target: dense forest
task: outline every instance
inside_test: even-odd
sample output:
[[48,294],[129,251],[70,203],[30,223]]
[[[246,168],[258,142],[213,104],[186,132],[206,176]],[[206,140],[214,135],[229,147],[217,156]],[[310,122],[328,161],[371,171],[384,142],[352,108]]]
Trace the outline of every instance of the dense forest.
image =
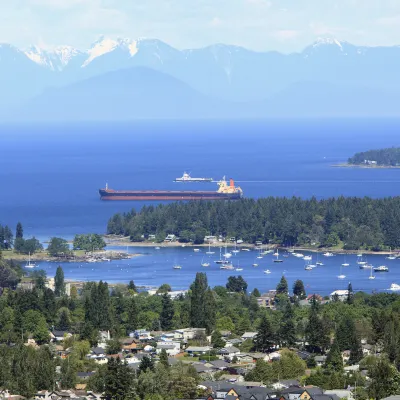
[[375,150],[371,150],[357,153],[352,157],[348,159],[348,164],[359,165],[364,164],[373,161],[375,161],[377,165],[382,166],[396,166],[400,164],[400,147],[392,147],[390,148],[381,149]]
[[[86,356],[99,342],[99,330],[109,330],[112,335],[105,348],[106,354],[116,354],[121,351],[121,339],[134,329],[149,329],[166,331],[193,326],[205,328],[211,335],[212,349],[208,355],[214,359],[219,349],[225,346],[220,331],[230,331],[233,339],[241,336],[244,332],[257,331],[254,340],[246,340],[239,346],[242,352],[271,352],[277,347],[288,349],[282,351],[280,360],[269,363],[262,360],[257,361],[255,368],[249,370],[245,378],[270,384],[280,379],[301,379],[303,383],[317,385],[325,389],[344,388],[357,382],[357,398],[361,400],[371,398],[379,399],[399,392],[400,297],[395,294],[375,294],[353,293],[350,284],[348,298],[341,302],[337,297],[323,305],[315,295],[311,298],[309,307],[301,307],[298,302],[306,297],[303,281],[297,281],[291,289],[283,276],[278,284],[274,311],[258,306],[257,297],[261,295],[257,289],[248,295],[246,282],[240,277],[230,277],[226,286],[209,287],[206,274],[198,272],[187,295],[172,299],[168,296],[169,284],[162,285],[158,294],[151,296],[146,293],[137,293],[134,282],[110,288],[105,282],[87,282],[80,292],[72,287],[70,297],[66,294],[62,268],[58,267],[55,278],[55,292],[45,286],[43,274],[35,272],[34,277],[36,284],[33,290],[6,288],[0,297],[0,387],[28,397],[43,389],[69,389],[79,382],[77,372],[94,372],[87,382],[87,388],[105,394],[107,399],[160,399],[198,398],[203,395],[197,386],[201,379],[190,365],[178,363],[170,367],[166,353],[143,357],[138,370],[134,371],[123,361],[111,358],[107,365],[99,365]],[[60,358],[54,345],[50,340],[49,331],[54,328],[69,331],[73,336],[64,339],[63,347],[67,354],[66,358]],[[345,373],[341,353],[344,349],[349,351],[349,364],[359,364],[368,371],[369,380],[359,373]],[[364,356],[362,348],[362,339],[375,346],[380,356]],[[305,363],[295,352],[296,348],[307,349],[311,355]],[[188,345],[207,345],[206,337],[200,335],[189,341]],[[314,355],[329,354],[321,369],[316,367]],[[37,348],[24,345],[28,338],[36,340]],[[306,366],[312,370],[311,375],[305,376]]]
[[107,230],[109,234],[129,235],[132,241],[141,241],[153,233],[160,242],[169,234],[174,234],[183,242],[193,241],[197,243],[202,243],[206,235],[233,237],[252,243],[259,240],[265,243],[284,245],[322,246],[328,247],[343,246],[344,249],[369,249],[378,250],[390,247],[394,249],[400,247],[400,197],[380,199],[339,197],[323,200],[294,198],[279,198],[269,197],[256,200],[244,199],[234,202],[201,202],[177,203],[155,206],[146,206],[138,213],[134,210],[125,214],[116,214],[109,220]]

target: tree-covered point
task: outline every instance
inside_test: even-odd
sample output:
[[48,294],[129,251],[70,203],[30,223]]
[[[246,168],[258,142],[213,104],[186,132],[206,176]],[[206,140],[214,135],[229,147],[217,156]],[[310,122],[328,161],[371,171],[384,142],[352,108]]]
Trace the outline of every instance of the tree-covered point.
[[362,198],[347,198],[343,197],[320,200],[313,198],[305,200],[300,198],[279,198],[269,197],[258,199],[244,199],[234,202],[210,202],[204,201],[143,207],[137,214],[134,210],[125,214],[116,214],[109,220],[107,230],[111,234],[129,235],[132,241],[141,241],[150,234],[155,235],[163,240],[167,234],[174,234],[178,237],[187,237],[187,233],[202,240],[207,235],[242,238],[248,244],[260,240],[264,243],[273,243],[283,245],[322,246],[331,247],[338,246],[347,249],[369,249],[378,250],[389,247],[396,248],[400,247],[400,197],[380,199]]
[[352,157],[348,159],[348,163],[354,165],[370,164],[372,162],[376,162],[376,165],[383,166],[396,166],[400,164],[400,147],[392,147],[390,148],[371,150],[357,153]]
[[101,235],[97,234],[78,234],[80,235],[75,235],[73,242],[73,246],[74,250],[83,250],[88,252],[96,250],[101,250],[105,248],[106,244],[104,240]]

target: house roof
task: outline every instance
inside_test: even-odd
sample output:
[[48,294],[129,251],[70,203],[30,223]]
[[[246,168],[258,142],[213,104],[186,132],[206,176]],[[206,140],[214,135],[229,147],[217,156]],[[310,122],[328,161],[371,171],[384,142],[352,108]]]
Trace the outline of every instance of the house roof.
[[210,367],[205,366],[205,364],[201,363],[193,363],[192,365],[195,369],[197,373],[210,372],[212,371],[212,368]]
[[185,350],[188,352],[198,352],[209,351],[210,349],[210,347],[208,346],[190,346]]
[[325,362],[327,358],[327,356],[316,356],[315,359],[316,362]]
[[82,378],[90,377],[91,376],[95,374],[96,373],[91,371],[89,372],[77,372],[77,377]]
[[214,361],[209,362],[209,363],[214,366],[212,367],[219,368],[226,368],[230,365],[225,361],[221,360],[216,360]]
[[240,337],[245,338],[252,338],[256,336],[257,334],[257,332],[246,332]]
[[280,380],[279,383],[288,387],[298,387],[300,386],[300,382],[297,380]]
[[228,347],[220,349],[219,353],[224,354],[231,354],[236,353],[241,351],[237,348],[233,346],[229,346],[231,347]]
[[99,355],[100,354],[105,354],[105,350],[101,347],[94,347],[91,349],[92,353]]
[[71,335],[71,333],[67,331],[59,330],[53,330],[52,332],[55,337],[64,337],[64,335]]
[[314,398],[315,395],[321,395],[323,394],[323,390],[321,388],[317,387],[309,387],[311,388],[306,388],[306,391]]

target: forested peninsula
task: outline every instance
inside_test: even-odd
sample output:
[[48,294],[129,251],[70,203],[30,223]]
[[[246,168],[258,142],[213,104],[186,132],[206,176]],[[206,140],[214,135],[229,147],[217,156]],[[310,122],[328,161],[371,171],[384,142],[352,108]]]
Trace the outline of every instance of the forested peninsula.
[[400,167],[400,147],[392,147],[390,148],[371,150],[357,153],[352,157],[348,158],[348,164],[351,166],[365,166],[396,167]]
[[139,242],[154,234],[157,241],[163,241],[168,234],[175,234],[182,243],[192,241],[196,244],[202,244],[206,235],[229,237],[234,237],[248,243],[262,242],[272,244],[292,246],[333,247],[354,250],[363,249],[377,251],[400,248],[400,197],[380,199],[362,198],[347,198],[343,197],[320,200],[313,198],[307,200],[295,197],[291,198],[279,198],[270,197],[258,199],[244,199],[234,202],[206,202],[174,203],[166,205],[148,206],[143,207],[140,212],[133,211],[123,214],[116,214],[109,220],[107,230],[109,234],[130,236],[131,241]]

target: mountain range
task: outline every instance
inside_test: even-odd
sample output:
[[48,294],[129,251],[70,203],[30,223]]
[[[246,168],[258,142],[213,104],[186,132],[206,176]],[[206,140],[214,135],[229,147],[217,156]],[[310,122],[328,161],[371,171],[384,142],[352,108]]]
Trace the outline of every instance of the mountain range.
[[397,105],[400,99],[400,47],[362,47],[332,39],[320,39],[299,53],[257,52],[236,46],[218,44],[198,49],[178,50],[161,41],[153,39],[113,39],[102,37],[87,50],[82,51],[69,46],[59,46],[50,51],[36,46],[25,49],[19,49],[9,44],[0,44],[0,111],[2,118],[35,119],[96,119],[236,117],[313,116],[365,116],[398,115]]

